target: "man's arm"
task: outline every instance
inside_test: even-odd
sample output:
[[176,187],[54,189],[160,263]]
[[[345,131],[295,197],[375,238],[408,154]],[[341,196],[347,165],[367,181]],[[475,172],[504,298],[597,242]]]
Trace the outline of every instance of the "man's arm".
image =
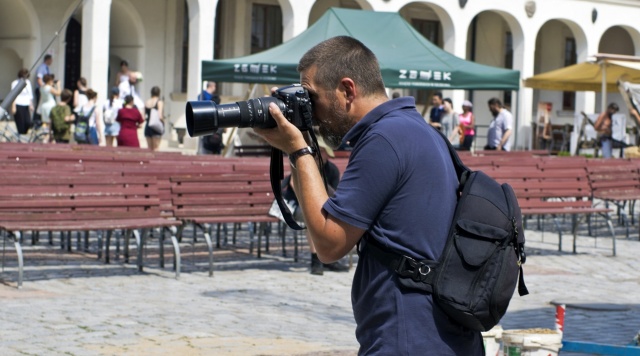
[[500,144],[496,149],[498,150],[502,150],[502,147],[504,147],[508,141],[508,140],[511,135],[512,130],[511,129],[507,129],[503,134]]
[[[304,215],[306,225],[320,259],[324,262],[336,261],[346,255],[355,245],[366,231],[350,225],[328,214],[322,207],[329,198],[325,190],[323,181],[314,158],[310,155],[305,155],[298,158],[296,162],[296,169],[292,169],[292,177],[295,192]],[[308,145],[300,130],[285,119],[280,110],[275,104],[271,104],[269,108],[271,114],[279,126],[273,129],[255,129],[268,143],[290,154]]]
[[608,114],[606,111],[603,111],[598,117],[594,125],[594,129],[597,131],[602,131],[604,122]]
[[344,257],[354,246],[366,231],[350,225],[328,214],[322,207],[329,198],[325,190],[323,180],[312,156],[306,155],[298,159],[296,163],[296,169],[292,169],[292,179],[298,200],[305,218],[306,225],[320,259],[324,262],[332,262]]

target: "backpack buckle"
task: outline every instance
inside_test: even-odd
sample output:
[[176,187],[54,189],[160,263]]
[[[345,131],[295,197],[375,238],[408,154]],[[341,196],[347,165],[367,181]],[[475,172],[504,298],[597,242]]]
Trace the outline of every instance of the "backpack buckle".
[[419,262],[412,258],[404,255],[402,255],[397,267],[394,271],[403,277],[409,277],[415,281],[420,281],[424,280],[427,275],[431,272],[431,267],[423,262]]

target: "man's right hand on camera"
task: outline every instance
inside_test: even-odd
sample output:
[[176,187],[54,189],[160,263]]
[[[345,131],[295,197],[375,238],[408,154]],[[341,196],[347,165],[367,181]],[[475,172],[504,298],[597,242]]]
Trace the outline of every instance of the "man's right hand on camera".
[[277,127],[268,129],[253,128],[255,132],[266,140],[272,146],[288,154],[300,150],[308,145],[301,131],[287,120],[284,116],[281,111],[275,103],[270,103],[269,110],[271,115],[277,123]]

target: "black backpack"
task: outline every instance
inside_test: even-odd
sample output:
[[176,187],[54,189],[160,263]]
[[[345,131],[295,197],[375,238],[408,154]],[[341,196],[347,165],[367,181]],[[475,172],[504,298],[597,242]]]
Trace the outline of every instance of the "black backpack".
[[213,134],[202,137],[203,143],[203,147],[208,150],[213,152],[218,153],[224,148],[223,139],[223,129],[217,129]]
[[435,303],[454,321],[471,330],[487,331],[497,324],[505,313],[517,284],[520,296],[527,295],[528,291],[524,283],[522,265],[525,261],[524,244],[525,240],[520,209],[512,187],[507,184],[500,184],[481,171],[472,171],[463,164],[448,140],[443,136],[448,145],[451,157],[459,179],[459,197],[446,244],[438,261],[428,260],[418,261],[410,257],[396,253],[370,239],[366,240],[365,251],[396,272],[402,286],[431,293]]
[[75,122],[74,138],[76,142],[81,144],[85,143],[89,143],[89,121],[95,109],[94,105],[87,114],[84,114],[83,109],[77,115]]

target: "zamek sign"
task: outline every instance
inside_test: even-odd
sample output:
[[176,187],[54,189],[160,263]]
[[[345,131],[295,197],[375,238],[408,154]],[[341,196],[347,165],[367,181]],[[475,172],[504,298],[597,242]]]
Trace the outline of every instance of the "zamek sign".
[[450,72],[433,70],[415,70],[399,69],[398,84],[401,86],[426,87],[447,87],[450,83],[452,79],[452,73]]

